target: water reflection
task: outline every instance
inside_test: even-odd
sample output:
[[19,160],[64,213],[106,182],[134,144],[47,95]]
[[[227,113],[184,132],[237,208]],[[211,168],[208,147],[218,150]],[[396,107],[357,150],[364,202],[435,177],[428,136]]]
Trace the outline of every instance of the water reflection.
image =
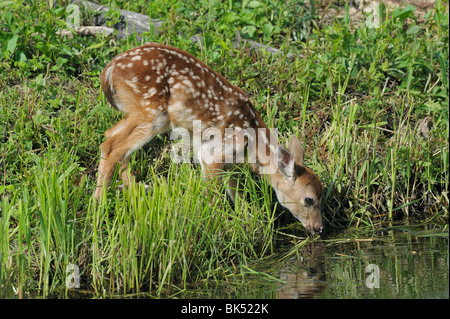
[[388,236],[382,236],[367,238],[335,240],[315,242],[303,247],[293,256],[283,263],[278,273],[279,278],[286,283],[277,288],[277,297],[283,299],[314,298],[344,299],[355,298],[449,298],[449,250],[448,233],[436,233],[424,231],[414,232],[410,230],[392,233]]
[[301,258],[294,256],[288,259],[284,267],[279,274],[279,278],[287,283],[278,289],[277,290],[279,299],[293,299],[312,298],[325,289],[325,281],[326,279],[323,258],[324,243],[312,243],[301,249]]

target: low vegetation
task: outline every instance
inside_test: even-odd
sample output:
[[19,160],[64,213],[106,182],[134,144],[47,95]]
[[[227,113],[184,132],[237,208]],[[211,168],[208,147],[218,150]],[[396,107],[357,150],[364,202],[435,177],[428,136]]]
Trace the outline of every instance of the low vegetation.
[[[2,1],[0,8],[0,297],[70,295],[68,276],[79,270],[81,292],[86,291],[99,295],[148,291],[156,296],[176,294],[192,283],[226,280],[248,268],[250,263],[273,253],[285,237],[301,242],[306,235],[296,221],[279,222],[286,213],[279,208],[267,182],[244,172],[246,200],[231,205],[223,189],[207,198],[199,167],[193,164],[172,164],[168,136],[162,135],[132,157],[131,167],[137,180],[152,185],[148,193],[140,183],[122,191],[114,184],[98,203],[91,199],[103,133],[123,116],[111,108],[99,91],[99,73],[116,54],[141,43],[133,36],[121,41],[103,37],[62,36],[56,31],[66,28],[70,13],[63,1],[13,1]],[[142,13],[165,21],[158,35],[148,32],[142,41],[166,43],[191,52],[247,92],[269,127],[278,127],[281,142],[293,132],[305,143],[307,165],[322,179],[325,191],[324,206],[325,236],[345,227],[378,226],[385,222],[412,220],[416,222],[430,221],[448,229],[449,179],[449,50],[448,5],[438,1],[433,9],[419,17],[416,7],[389,8],[379,5],[377,23],[350,24],[348,6],[343,16],[332,21],[320,20],[317,7],[298,1],[157,1],[102,1],[104,5]],[[279,48],[279,54],[253,50],[245,45],[234,49],[232,41],[238,30],[242,37]],[[81,8],[81,22],[88,25],[93,14]],[[202,42],[193,43],[188,39],[201,30]],[[117,10],[108,12],[112,26],[117,20]]]

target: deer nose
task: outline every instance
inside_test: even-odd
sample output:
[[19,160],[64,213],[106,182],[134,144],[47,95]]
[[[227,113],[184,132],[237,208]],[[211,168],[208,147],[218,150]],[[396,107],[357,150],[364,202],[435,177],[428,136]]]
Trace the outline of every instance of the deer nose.
[[313,235],[322,233],[323,229],[323,226],[321,225],[311,225],[308,227],[306,227],[309,232]]
[[315,232],[320,234],[321,232],[322,234],[323,226],[314,226],[314,230]]

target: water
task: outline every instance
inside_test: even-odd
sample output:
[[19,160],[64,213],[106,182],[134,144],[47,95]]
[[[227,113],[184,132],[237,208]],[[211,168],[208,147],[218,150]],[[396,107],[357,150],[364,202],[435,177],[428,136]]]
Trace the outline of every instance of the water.
[[328,299],[359,299],[363,298],[404,299],[419,299],[429,298],[436,299],[449,298],[449,242],[448,233],[440,230],[425,230],[412,227],[398,227],[362,236],[353,234],[344,234],[342,239],[331,239],[311,242],[300,248],[281,253],[271,259],[243,270],[244,276],[239,280],[211,286],[207,289],[191,290],[178,297],[195,298],[268,298],[291,299],[303,298]]
[[400,298],[404,299],[417,298],[449,298],[449,255],[448,234],[423,233],[398,235],[368,239],[345,240],[326,244],[310,248],[312,253],[301,261],[294,257],[289,261],[280,273],[286,283],[277,290],[279,298],[323,298],[336,299],[359,298],[384,298],[391,299]]
[[[186,290],[174,290],[159,298],[224,299],[297,299],[301,298],[330,299],[449,299],[449,242],[448,231],[443,233],[441,229],[428,230],[421,226],[401,226],[364,233],[353,230],[343,234],[331,236],[327,239],[311,240],[304,245],[301,240],[297,246],[291,243],[273,256],[255,264],[244,265],[236,265],[236,272],[225,279],[213,280],[188,286]],[[155,298],[156,296],[146,293],[128,295],[108,296],[112,298]]]

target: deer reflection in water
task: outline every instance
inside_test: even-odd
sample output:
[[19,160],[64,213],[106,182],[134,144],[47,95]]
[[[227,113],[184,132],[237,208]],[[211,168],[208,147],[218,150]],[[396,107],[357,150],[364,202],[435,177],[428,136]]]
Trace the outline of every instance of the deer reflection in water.
[[326,279],[323,258],[323,243],[311,243],[301,249],[301,257],[300,259],[296,256],[290,258],[279,274],[279,278],[287,283],[278,289],[278,298],[283,299],[295,299],[312,298],[324,290],[326,286],[325,279]]

